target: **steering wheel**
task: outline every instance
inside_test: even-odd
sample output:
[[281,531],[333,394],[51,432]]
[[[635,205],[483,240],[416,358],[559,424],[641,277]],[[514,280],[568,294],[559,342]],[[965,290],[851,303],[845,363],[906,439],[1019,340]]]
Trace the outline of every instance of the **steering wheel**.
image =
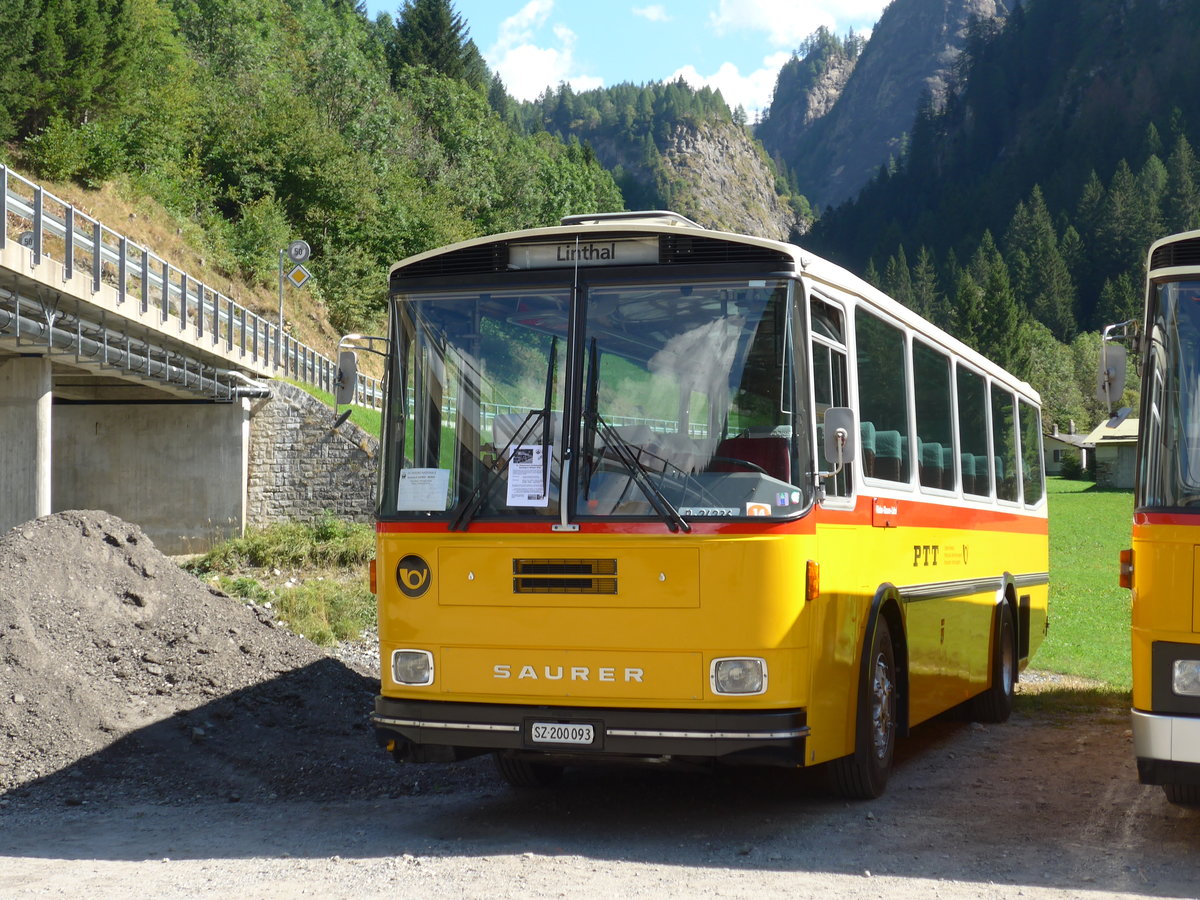
[[753,462],[738,458],[719,456],[712,456],[709,463],[721,462],[739,466],[759,473],[767,477],[771,477],[765,468]]

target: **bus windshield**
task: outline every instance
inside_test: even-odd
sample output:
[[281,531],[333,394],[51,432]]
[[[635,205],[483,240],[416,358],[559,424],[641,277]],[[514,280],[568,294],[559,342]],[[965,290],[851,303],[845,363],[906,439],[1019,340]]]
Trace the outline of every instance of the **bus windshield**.
[[1140,470],[1138,506],[1142,508],[1200,506],[1200,280],[1159,284],[1151,297],[1144,415],[1139,427],[1144,431],[1142,448],[1143,458]]
[[787,517],[806,512],[815,490],[803,366],[796,364],[800,327],[790,281],[781,279],[626,283],[555,285],[484,291],[416,292],[399,296],[393,320],[390,403],[381,470],[380,516],[446,518],[453,529],[477,520],[524,518],[564,519],[656,518],[685,531],[697,519],[752,516]]

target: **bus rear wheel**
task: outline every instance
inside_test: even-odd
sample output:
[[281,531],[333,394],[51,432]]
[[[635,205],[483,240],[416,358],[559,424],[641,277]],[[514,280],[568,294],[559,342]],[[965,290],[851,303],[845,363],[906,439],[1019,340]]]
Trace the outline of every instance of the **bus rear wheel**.
[[871,644],[868,668],[864,674],[866,685],[867,716],[859,715],[856,731],[856,749],[854,754],[830,762],[830,772],[833,789],[842,796],[853,799],[874,799],[884,792],[891,772],[897,732],[898,688],[894,649],[887,620],[880,615]]
[[1015,631],[1011,605],[1003,602],[997,613],[995,639],[992,651],[991,678],[989,688],[970,700],[968,708],[971,718],[979,722],[998,723],[1007,721],[1013,709],[1017,667]]
[[510,756],[497,751],[493,756],[497,770],[507,783],[515,787],[528,789],[533,788],[545,788],[555,785],[561,780],[563,773],[563,766],[532,762],[523,758]]

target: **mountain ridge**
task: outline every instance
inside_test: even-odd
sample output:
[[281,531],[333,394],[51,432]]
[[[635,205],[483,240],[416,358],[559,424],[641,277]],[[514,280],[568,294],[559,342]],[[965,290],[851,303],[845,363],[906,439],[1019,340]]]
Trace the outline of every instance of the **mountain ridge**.
[[[812,48],[810,55],[827,61],[826,80],[806,86],[802,80],[809,57],[793,57],[802,65],[785,65],[777,81],[775,97],[757,131],[768,151],[792,172],[801,191],[816,207],[835,205],[852,197],[868,182],[878,168],[904,153],[904,142],[923,101],[939,107],[944,101],[972,22],[998,20],[1007,15],[1014,0],[895,0],[885,8],[879,21],[856,59],[845,53],[832,55],[824,43]],[[795,96],[806,97],[803,114],[797,113]],[[812,108],[826,110],[822,115],[810,116]],[[844,77],[839,90],[834,73]]]

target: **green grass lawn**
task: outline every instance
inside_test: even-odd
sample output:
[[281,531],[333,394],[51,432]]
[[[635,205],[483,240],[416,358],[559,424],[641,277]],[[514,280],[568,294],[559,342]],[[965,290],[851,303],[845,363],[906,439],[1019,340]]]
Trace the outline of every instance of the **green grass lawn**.
[[1130,592],[1118,586],[1118,553],[1131,545],[1132,492],[1096,490],[1092,483],[1051,478],[1048,483],[1050,546],[1050,626],[1048,635],[1030,664],[1034,668],[1099,680],[1123,691],[1131,688],[1130,636]]

